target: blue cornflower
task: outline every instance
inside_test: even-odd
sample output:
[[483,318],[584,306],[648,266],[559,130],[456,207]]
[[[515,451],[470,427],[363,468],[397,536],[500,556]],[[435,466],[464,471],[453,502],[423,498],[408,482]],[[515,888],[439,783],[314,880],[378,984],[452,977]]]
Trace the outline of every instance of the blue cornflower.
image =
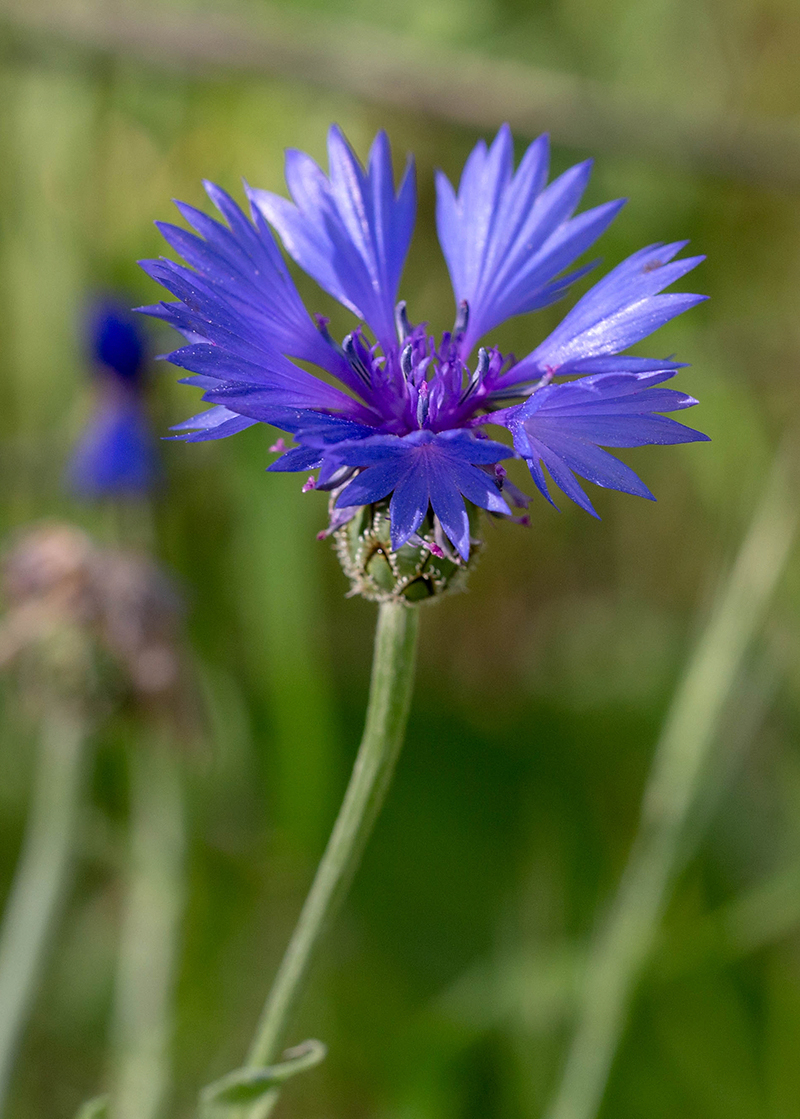
[[141,323],[124,305],[113,299],[103,299],[91,305],[86,322],[86,346],[95,374],[95,403],[89,420],[73,452],[68,469],[70,486],[80,495],[87,498],[129,496],[144,493],[152,487],[159,473],[155,445],[144,403],[147,360],[146,338]]
[[[583,296],[549,337],[519,362],[483,339],[505,319],[544,307],[560,298],[592,265],[567,271],[607,228],[624,202],[614,201],[574,215],[590,175],[590,161],[575,166],[548,184],[548,137],[532,142],[515,172],[510,128],[502,126],[490,148],[481,141],[468,157],[457,193],[443,174],[437,176],[437,228],[454,289],[457,312],[454,328],[435,340],[423,325],[412,325],[397,291],[415,219],[415,179],[411,159],[396,190],[388,138],[379,132],[364,169],[335,125],[328,134],[329,176],[306,153],[288,150],[285,173],[292,200],[246,186],[252,221],[219,186],[204,184],[227,226],[180,202],[177,207],[196,234],[163,222],[158,228],[188,265],[163,260],[143,262],[144,269],[178,299],[143,309],[175,326],[189,341],[168,358],[193,374],[185,382],[202,388],[212,408],[176,426],[181,438],[192,441],[221,438],[263,421],[291,434],[296,442],[269,469],[320,472],[308,485],[335,491],[334,528],[371,503],[387,502],[392,552],[411,541],[432,516],[438,540],[466,562],[470,553],[470,521],[464,501],[504,517],[528,503],[497,464],[511,456],[525,459],[536,485],[550,501],[544,467],[556,485],[588,512],[597,515],[575,475],[601,486],[653,497],[631,470],[601,448],[691,442],[707,437],[661,414],[694,406],[695,398],[661,386],[681,367],[673,361],[619,355],[704,296],[661,293],[704,258],[673,259],[686,242],[647,247],[624,261]],[[338,345],[322,317],[312,320],[300,299],[269,226],[293,260],[368,327],[359,325]],[[491,425],[509,430],[514,446],[487,437]],[[312,363],[330,377],[324,381],[295,362]]]

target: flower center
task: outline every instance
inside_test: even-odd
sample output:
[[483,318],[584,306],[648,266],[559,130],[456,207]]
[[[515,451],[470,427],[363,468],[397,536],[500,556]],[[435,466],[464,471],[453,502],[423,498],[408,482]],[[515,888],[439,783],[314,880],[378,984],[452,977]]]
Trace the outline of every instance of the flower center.
[[413,327],[408,324],[403,303],[398,309],[398,328],[404,339],[382,354],[377,345],[370,346],[359,328],[345,338],[342,348],[350,366],[358,379],[360,396],[381,416],[385,429],[392,434],[404,435],[423,428],[436,432],[465,425],[479,410],[490,408],[492,391],[502,372],[513,359],[504,357],[497,349],[479,349],[475,370],[471,370],[459,356],[463,329],[458,321],[453,332],[445,332],[437,344],[435,337],[426,333],[425,324]]

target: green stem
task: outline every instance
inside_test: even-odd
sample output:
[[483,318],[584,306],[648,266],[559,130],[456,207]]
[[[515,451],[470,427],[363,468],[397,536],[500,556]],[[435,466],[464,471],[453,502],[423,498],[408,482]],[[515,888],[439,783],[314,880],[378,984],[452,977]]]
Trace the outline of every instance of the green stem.
[[[419,622],[418,609],[395,603],[383,603],[379,609],[368,707],[364,732],[351,777],[337,820],[263,1011],[247,1059],[247,1066],[263,1068],[279,1056],[288,1021],[300,997],[305,979],[329,919],[348,888],[387,791],[402,744],[411,703]],[[264,1101],[252,1113],[267,1115],[274,1100]]]
[[171,1009],[176,967],[177,946],[184,903],[184,818],[181,779],[175,743],[150,740],[145,735],[134,744],[131,760],[130,875],[123,916],[114,1005],[115,1072],[110,1105],[111,1119],[155,1119],[161,1112],[170,1085],[169,1050],[172,1029]]
[[667,716],[645,790],[639,830],[613,904],[590,950],[580,1002],[577,1026],[561,1082],[546,1119],[593,1119],[600,1107],[636,984],[651,952],[671,883],[685,856],[686,828],[699,797],[709,755],[747,650],[756,633],[789,556],[798,521],[797,505],[790,499],[782,462],[778,462],[733,568],[716,601],[714,609]]
[[32,801],[21,852],[0,928],[0,1113],[4,1108],[15,1057],[36,993],[46,954],[65,892],[72,861],[73,845],[82,786],[86,724],[77,711],[65,706],[46,713],[43,721]]

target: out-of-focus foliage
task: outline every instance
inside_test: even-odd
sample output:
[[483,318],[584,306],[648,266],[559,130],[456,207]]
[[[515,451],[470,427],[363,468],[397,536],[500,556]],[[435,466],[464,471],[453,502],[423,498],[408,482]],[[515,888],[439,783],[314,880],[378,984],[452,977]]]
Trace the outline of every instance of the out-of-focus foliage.
[[[556,170],[589,154],[597,159],[586,205],[624,194],[631,200],[600,246],[608,266],[646,243],[688,237],[710,260],[694,275],[711,300],[662,330],[656,346],[693,363],[677,380],[702,401],[692,416],[712,444],[625,454],[658,496],[658,505],[599,491],[599,524],[566,502],[560,515],[535,498],[529,529],[493,523],[469,593],[425,612],[417,698],[395,784],[343,915],[332,932],[291,1041],[320,1036],[329,1046],[327,1062],[286,1089],[281,1115],[445,1119],[538,1117],[558,1074],[584,945],[625,864],[657,729],[718,577],[743,531],[779,436],[797,422],[799,357],[800,207],[788,193],[691,175],[678,164],[555,148]],[[297,476],[265,476],[271,432],[255,428],[221,444],[163,446],[167,479],[157,506],[157,549],[187,594],[210,728],[208,752],[188,757],[190,878],[175,1039],[176,1115],[189,1114],[198,1086],[238,1066],[343,791],[365,707],[374,607],[345,597],[346,584],[328,544],[314,539],[326,519],[324,495],[300,494]],[[204,205],[203,176],[239,193],[239,180],[281,191],[284,146],[298,146],[323,160],[326,126],[338,120],[362,156],[376,128],[387,126],[396,152],[417,153],[421,215],[403,285],[412,317],[446,329],[454,309],[433,226],[433,167],[457,176],[474,134],[278,79],[199,80],[114,61],[87,72],[66,54],[41,60],[7,59],[0,69],[0,252],[2,533],[43,516],[71,517],[101,537],[112,532],[107,509],[77,507],[62,488],[62,469],[90,404],[78,324],[87,291],[122,287],[136,303],[160,298],[134,261],[162,251],[152,219],[172,219],[170,197]],[[610,1083],[603,1114],[616,1119],[795,1119],[800,1116],[800,821],[798,571],[790,577],[720,740],[699,844],[677,886]],[[621,84],[661,103],[790,116],[799,110],[800,9],[786,0],[619,0],[600,6],[585,0],[408,0],[379,8],[362,0],[329,0],[319,11],[385,24],[431,43],[455,44]],[[121,723],[100,735],[74,893],[23,1050],[9,1116],[66,1116],[103,1086],[125,843],[127,730]],[[31,734],[11,696],[4,695],[0,747],[0,874],[8,883],[19,845],[29,789]],[[157,369],[152,413],[160,430],[192,413],[194,396],[165,365]],[[559,307],[510,323],[500,341],[520,355],[533,347],[563,312]],[[303,299],[344,326],[347,315],[298,276]]]

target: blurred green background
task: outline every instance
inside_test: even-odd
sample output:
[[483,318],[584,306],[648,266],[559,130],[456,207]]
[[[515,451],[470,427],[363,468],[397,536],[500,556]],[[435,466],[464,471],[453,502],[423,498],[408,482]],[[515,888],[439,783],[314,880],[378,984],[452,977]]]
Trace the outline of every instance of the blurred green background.
[[[87,292],[119,287],[137,304],[161,298],[134,261],[163,251],[153,219],[173,220],[172,196],[205,206],[200,180],[209,177],[241,198],[240,180],[282,192],[283,148],[295,145],[324,161],[326,127],[337,120],[363,158],[376,128],[387,127],[398,164],[408,149],[418,157],[419,219],[402,287],[413,320],[428,319],[437,332],[452,323],[452,296],[435,240],[433,168],[456,177],[478,135],[492,135],[494,101],[418,106],[383,87],[375,57],[395,58],[397,41],[425,72],[465,73],[463,59],[566,76],[531,114],[541,126],[553,108],[554,171],[590,155],[597,160],[585,205],[624,195],[631,200],[599,246],[608,267],[646,243],[687,237],[709,257],[688,286],[712,296],[640,350],[690,361],[678,384],[702,400],[690,420],[712,436],[712,444],[624,453],[658,496],[657,506],[605,490],[591,493],[604,520],[597,523],[565,501],[560,515],[535,498],[529,528],[493,523],[469,592],[425,611],[416,699],[397,777],[349,900],[328,941],[291,1039],[323,1037],[330,1057],[284,1092],[279,1115],[413,1119],[526,1119],[541,1115],[564,1058],[576,962],[624,867],[658,730],[720,578],[742,537],[781,435],[796,426],[800,361],[800,131],[792,133],[799,109],[800,4],[791,0],[398,0],[384,7],[361,0],[295,0],[279,10],[302,21],[281,28],[302,45],[306,19],[363,81],[364,89],[309,84],[278,66],[174,66],[157,24],[167,14],[188,34],[271,36],[270,10],[257,3],[159,4],[143,42],[132,35],[103,52],[62,30],[64,8],[0,6],[1,532],[46,517],[70,518],[103,538],[108,517],[65,496],[61,471],[90,406],[78,317]],[[345,596],[346,584],[329,545],[314,538],[327,521],[324,495],[299,493],[299,477],[263,474],[274,433],[260,427],[213,445],[162,444],[166,481],[157,508],[157,553],[184,591],[208,726],[208,746],[185,756],[190,835],[189,894],[177,997],[174,1116],[189,1115],[198,1085],[238,1065],[325,841],[358,743],[366,698],[375,609]],[[782,586],[721,730],[691,859],[675,885],[657,950],[639,990],[601,1113],[609,1119],[800,1119],[800,653],[797,629],[798,570]],[[113,721],[99,733],[76,880],[18,1065],[9,1116],[68,1116],[104,1083],[127,819],[125,727]],[[0,877],[10,881],[28,804],[32,748],[6,686],[0,747]],[[153,373],[152,412],[159,431],[197,411],[198,397],[164,364]],[[501,347],[527,353],[563,315],[564,305],[507,324]],[[734,935],[722,917],[778,875],[769,906],[750,905],[758,930]],[[305,302],[347,330],[347,314],[298,276]],[[90,31],[118,10],[110,4],[78,10]],[[568,93],[577,79],[590,83],[585,115]],[[517,127],[518,156],[533,135]]]

